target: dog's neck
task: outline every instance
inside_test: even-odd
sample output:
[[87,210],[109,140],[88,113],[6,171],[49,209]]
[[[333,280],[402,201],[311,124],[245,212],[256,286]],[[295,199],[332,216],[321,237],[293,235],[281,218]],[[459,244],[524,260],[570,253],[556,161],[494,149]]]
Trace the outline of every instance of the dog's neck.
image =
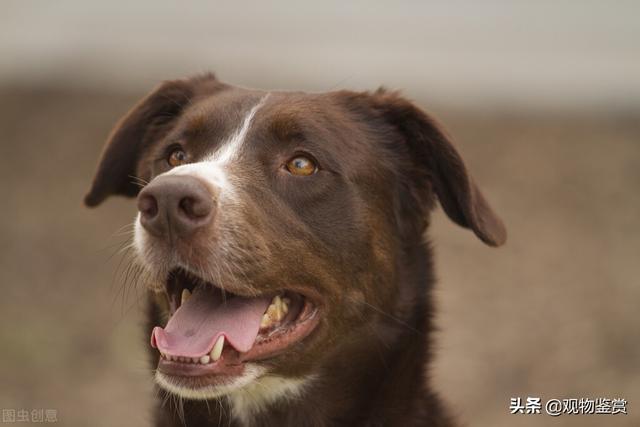
[[[417,420],[422,420],[422,426],[432,419],[445,419],[440,402],[427,386],[426,371],[430,357],[429,350],[430,319],[426,315],[430,308],[430,289],[433,283],[430,252],[425,245],[420,244],[407,253],[398,286],[400,304],[412,307],[400,318],[388,313],[379,313],[379,323],[375,325],[368,324],[354,333],[347,345],[331,355],[316,374],[293,379],[267,375],[249,386],[217,401],[184,401],[179,411],[168,403],[158,408],[157,426],[266,426],[300,425],[311,426],[344,425],[409,425]],[[425,378],[421,382],[415,378]]]

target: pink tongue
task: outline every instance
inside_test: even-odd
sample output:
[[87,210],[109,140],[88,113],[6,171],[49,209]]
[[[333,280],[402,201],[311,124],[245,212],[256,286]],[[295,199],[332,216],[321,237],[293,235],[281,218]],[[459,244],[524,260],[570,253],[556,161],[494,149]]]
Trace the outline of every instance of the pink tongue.
[[158,327],[154,328],[151,337],[151,345],[158,348],[162,353],[176,356],[193,357],[201,357],[209,352],[220,335],[224,335],[227,342],[240,352],[246,352],[252,347],[258,333],[262,316],[270,304],[271,298],[266,297],[254,298],[246,298],[235,296],[223,302],[216,291],[209,287],[199,286],[194,293],[175,313],[169,320],[165,329]]

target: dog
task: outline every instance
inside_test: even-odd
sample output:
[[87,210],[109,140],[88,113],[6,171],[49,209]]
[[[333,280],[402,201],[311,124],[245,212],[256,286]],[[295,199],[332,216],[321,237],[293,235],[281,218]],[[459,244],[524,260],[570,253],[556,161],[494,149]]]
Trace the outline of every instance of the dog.
[[163,83],[129,111],[111,132],[84,203],[92,208],[111,195],[137,197],[138,213],[134,223],[133,258],[149,291],[148,325],[150,356],[160,397],[154,409],[156,426],[455,426],[455,420],[429,382],[433,305],[430,295],[434,284],[432,250],[424,234],[437,201],[454,223],[469,229],[488,246],[499,246],[507,240],[505,227],[471,178],[458,152],[436,121],[399,93],[382,89],[371,92],[340,91],[315,93],[252,90],[225,84],[211,74]]

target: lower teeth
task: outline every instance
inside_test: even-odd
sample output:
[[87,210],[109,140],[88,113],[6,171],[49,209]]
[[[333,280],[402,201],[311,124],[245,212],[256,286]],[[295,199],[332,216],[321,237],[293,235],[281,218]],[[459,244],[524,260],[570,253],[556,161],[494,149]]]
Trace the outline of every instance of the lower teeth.
[[202,364],[207,364],[211,362],[215,362],[219,360],[222,354],[223,348],[224,350],[225,338],[222,334],[217,340],[209,354],[204,355],[198,358],[185,357],[181,356],[175,356],[167,355],[161,352],[161,357],[170,361],[185,363]]

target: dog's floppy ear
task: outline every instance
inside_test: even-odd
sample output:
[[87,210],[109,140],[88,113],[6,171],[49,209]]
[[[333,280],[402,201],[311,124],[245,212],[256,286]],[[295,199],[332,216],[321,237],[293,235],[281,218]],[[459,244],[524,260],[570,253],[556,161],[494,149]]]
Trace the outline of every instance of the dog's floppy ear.
[[469,174],[462,159],[452,144],[450,139],[433,119],[412,103],[395,93],[381,89],[371,95],[374,107],[383,117],[385,121],[395,127],[403,136],[412,156],[418,163],[418,167],[423,169],[431,183],[441,205],[450,219],[461,226],[471,229],[486,245],[499,246],[505,243],[507,233],[502,221],[493,210]]
[[179,115],[194,95],[197,86],[210,82],[215,82],[215,77],[210,74],[185,80],[176,80],[164,82],[132,108],[114,127],[103,150],[91,188],[84,200],[85,204],[90,207],[96,206],[110,195],[122,195],[130,197],[136,196],[140,189],[140,185],[136,181],[135,176],[138,162],[146,148],[153,142],[147,137],[150,130],[156,127],[165,125]]

